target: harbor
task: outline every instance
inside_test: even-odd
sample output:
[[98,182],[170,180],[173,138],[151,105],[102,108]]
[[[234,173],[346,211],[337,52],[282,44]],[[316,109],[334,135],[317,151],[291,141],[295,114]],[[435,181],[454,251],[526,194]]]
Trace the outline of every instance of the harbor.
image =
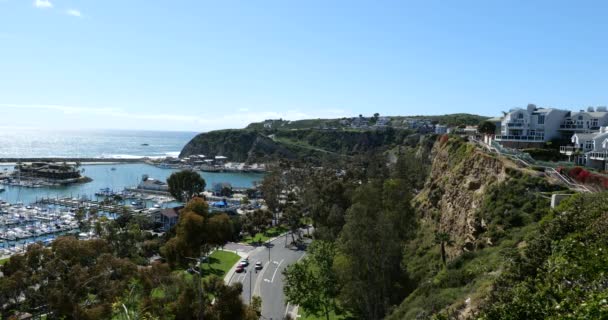
[[[112,219],[126,210],[132,213],[149,215],[155,220],[161,210],[181,205],[168,194],[164,182],[176,169],[159,168],[145,163],[109,164],[84,164],[79,167],[82,172],[91,178],[90,182],[64,185],[37,183],[35,188],[25,183],[12,183],[0,184],[0,259],[24,251],[27,246],[36,242],[48,245],[58,236],[70,234],[85,239],[95,236],[90,233],[80,233],[75,213],[81,209],[88,213],[92,209],[97,215]],[[207,183],[207,188],[217,185],[234,185],[234,190],[242,192],[252,187],[263,178],[263,174],[249,173],[227,173],[199,172]],[[220,211],[235,210],[239,207],[239,200],[216,196],[211,192],[205,192],[212,209]],[[15,165],[0,165],[0,172],[4,177],[13,176]],[[149,184],[159,189],[141,188]]]

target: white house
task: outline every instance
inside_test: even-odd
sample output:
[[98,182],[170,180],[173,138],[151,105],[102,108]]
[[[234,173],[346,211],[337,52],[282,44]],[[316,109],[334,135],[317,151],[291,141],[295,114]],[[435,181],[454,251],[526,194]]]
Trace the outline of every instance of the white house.
[[438,134],[444,134],[448,133],[448,127],[445,125],[441,125],[437,124],[435,127],[435,133]]
[[587,111],[581,110],[578,112],[569,112],[560,125],[560,131],[573,134],[573,133],[584,132],[596,132],[602,127],[608,126],[608,112],[606,107],[596,107],[598,108],[589,107]]
[[525,110],[520,108],[510,110],[502,119],[500,127],[500,135],[495,136],[495,140],[503,144],[508,144],[514,147],[544,143],[553,139],[561,137],[560,126],[569,111],[565,110],[549,108],[539,108],[530,103]]
[[594,133],[576,133],[571,137],[572,146],[560,146],[560,153],[567,155],[576,163],[580,165],[584,165],[598,169],[606,170],[608,168],[607,164],[608,154],[608,127],[601,127],[599,131]]

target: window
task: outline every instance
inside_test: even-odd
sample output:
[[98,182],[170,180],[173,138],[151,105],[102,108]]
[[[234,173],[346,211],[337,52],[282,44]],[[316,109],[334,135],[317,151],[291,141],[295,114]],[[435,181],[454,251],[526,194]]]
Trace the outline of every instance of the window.
[[583,116],[581,115],[579,115],[578,118],[578,120],[583,120]]
[[598,123],[598,119],[592,119],[591,126],[594,127],[598,127],[599,121]]
[[530,136],[535,136],[536,135],[536,131],[534,130],[530,130],[529,133]]
[[545,115],[538,115],[538,124],[544,124],[545,119]]
[[585,141],[585,150],[589,150],[593,149],[593,141],[591,140],[589,141]]
[[524,116],[523,113],[519,113],[517,117],[519,119],[523,119]]

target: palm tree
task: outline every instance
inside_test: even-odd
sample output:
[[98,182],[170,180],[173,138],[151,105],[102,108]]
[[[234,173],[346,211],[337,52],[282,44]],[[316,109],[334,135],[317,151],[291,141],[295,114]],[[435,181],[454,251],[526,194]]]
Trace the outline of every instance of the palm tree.
[[441,255],[442,261],[445,267],[446,264],[447,266],[446,259],[446,253],[445,249],[446,245],[450,246],[454,244],[454,241],[451,239],[449,234],[445,232],[436,232],[435,237],[435,243],[440,245]]

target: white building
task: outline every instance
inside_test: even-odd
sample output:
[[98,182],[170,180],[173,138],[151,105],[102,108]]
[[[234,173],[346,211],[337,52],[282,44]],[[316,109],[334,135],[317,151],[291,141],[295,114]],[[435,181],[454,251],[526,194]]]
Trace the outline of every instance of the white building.
[[560,130],[567,133],[590,132],[596,132],[602,127],[608,126],[608,112],[606,107],[597,107],[597,109],[590,107],[586,111],[582,110],[578,112],[569,112],[560,125]]
[[566,155],[577,164],[604,170],[608,169],[607,163],[608,155],[608,127],[601,127],[599,131],[594,133],[575,133],[571,138],[572,146],[561,146],[559,152]]
[[444,134],[448,133],[448,127],[445,125],[441,125],[437,124],[435,127],[435,133],[438,134]]
[[506,114],[502,120],[500,128],[501,132],[494,139],[502,144],[506,143],[516,147],[518,143],[534,144],[532,143],[544,143],[553,139],[561,137],[560,126],[564,120],[569,111],[565,110],[549,108],[537,108],[534,104],[529,104],[526,109],[519,108],[510,110],[510,112]]

